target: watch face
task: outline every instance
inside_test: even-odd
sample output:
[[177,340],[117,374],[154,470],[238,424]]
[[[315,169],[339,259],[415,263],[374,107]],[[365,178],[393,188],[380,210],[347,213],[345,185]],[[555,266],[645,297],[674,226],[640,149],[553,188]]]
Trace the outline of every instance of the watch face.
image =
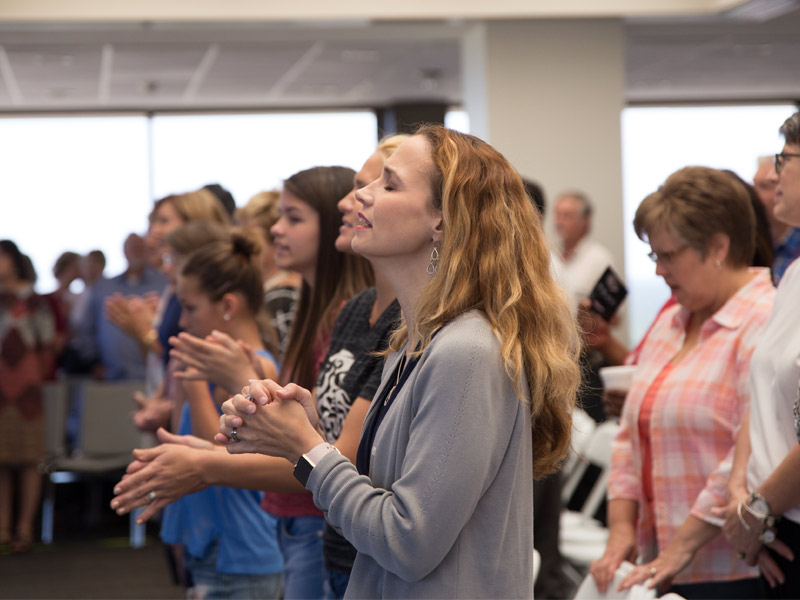
[[751,501],[749,505],[752,510],[762,516],[765,517],[769,516],[769,508],[766,502],[763,498],[757,498]]
[[766,529],[760,536],[760,540],[765,544],[771,544],[775,539],[775,535],[774,531],[770,529]]
[[295,478],[299,480],[303,485],[305,487],[312,471],[314,467],[309,463],[305,456],[302,455],[294,469],[294,474]]

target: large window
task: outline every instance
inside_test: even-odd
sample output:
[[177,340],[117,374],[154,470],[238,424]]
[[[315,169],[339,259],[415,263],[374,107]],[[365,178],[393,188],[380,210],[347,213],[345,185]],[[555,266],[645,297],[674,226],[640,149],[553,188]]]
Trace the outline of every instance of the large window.
[[622,124],[624,219],[623,227],[625,243],[626,281],[629,288],[630,339],[636,344],[669,294],[668,288],[655,273],[655,267],[646,255],[650,247],[637,238],[631,225],[636,209],[643,198],[655,190],[673,172],[687,165],[699,165],[732,170],[745,180],[750,182],[756,169],[758,156],[778,153],[783,145],[777,130],[785,119],[797,110],[792,105],[760,106],[628,108],[623,111]]
[[51,269],[61,251],[72,250],[83,254],[94,248],[101,248],[107,256],[107,274],[116,274],[125,269],[121,246],[129,232],[144,232],[150,201],[149,191],[147,119],[143,117],[98,117],[94,118],[0,118],[0,160],[3,190],[0,194],[0,238],[14,240],[22,251],[31,257],[39,277],[37,291],[48,292],[56,288]]
[[369,155],[374,152],[377,141],[377,126],[374,114],[367,112],[344,113],[174,116],[157,116],[152,120],[153,160],[153,192],[156,199],[175,191],[195,189],[216,181],[229,189],[240,207],[257,192],[280,187],[282,180],[300,170],[314,166],[342,165],[358,170]]
[[241,207],[257,191],[279,187],[282,180],[298,170],[318,165],[342,165],[357,169],[374,150],[377,139],[376,118],[372,112],[348,112],[222,115],[17,118],[0,118],[0,162],[3,174],[3,192],[0,196],[0,239],[13,239],[31,257],[39,275],[37,290],[46,293],[56,288],[51,268],[59,254],[67,249],[83,254],[95,247],[104,250],[108,261],[106,275],[113,276],[126,269],[121,245],[130,232],[144,234],[153,200],[171,193],[191,190],[216,181],[230,190]]

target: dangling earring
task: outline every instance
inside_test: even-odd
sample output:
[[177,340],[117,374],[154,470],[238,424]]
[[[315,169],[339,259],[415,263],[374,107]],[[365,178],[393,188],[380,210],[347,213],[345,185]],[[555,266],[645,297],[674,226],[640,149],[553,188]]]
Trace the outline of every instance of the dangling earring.
[[438,269],[439,254],[438,247],[434,244],[430,257],[429,263],[426,269],[426,273],[431,276],[435,275]]
[[227,313],[226,312],[223,316],[223,318],[225,321],[229,321],[230,319],[230,315]]
[[717,269],[721,269],[722,264],[720,260],[717,260],[715,264],[715,265]]

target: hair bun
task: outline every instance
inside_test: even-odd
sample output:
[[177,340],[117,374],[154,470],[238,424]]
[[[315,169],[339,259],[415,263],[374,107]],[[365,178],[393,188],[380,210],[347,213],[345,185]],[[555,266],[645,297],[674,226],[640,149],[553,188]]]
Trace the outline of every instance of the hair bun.
[[233,254],[241,257],[246,260],[250,260],[260,254],[262,248],[260,240],[250,231],[239,229],[232,231],[231,238],[232,250]]

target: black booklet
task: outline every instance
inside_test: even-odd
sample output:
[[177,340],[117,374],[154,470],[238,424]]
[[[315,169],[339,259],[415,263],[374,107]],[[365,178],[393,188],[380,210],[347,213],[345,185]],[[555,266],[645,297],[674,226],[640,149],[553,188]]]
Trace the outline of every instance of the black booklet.
[[627,290],[623,282],[610,266],[609,266],[595,285],[589,297],[592,310],[598,314],[607,321],[611,319],[627,295]]

